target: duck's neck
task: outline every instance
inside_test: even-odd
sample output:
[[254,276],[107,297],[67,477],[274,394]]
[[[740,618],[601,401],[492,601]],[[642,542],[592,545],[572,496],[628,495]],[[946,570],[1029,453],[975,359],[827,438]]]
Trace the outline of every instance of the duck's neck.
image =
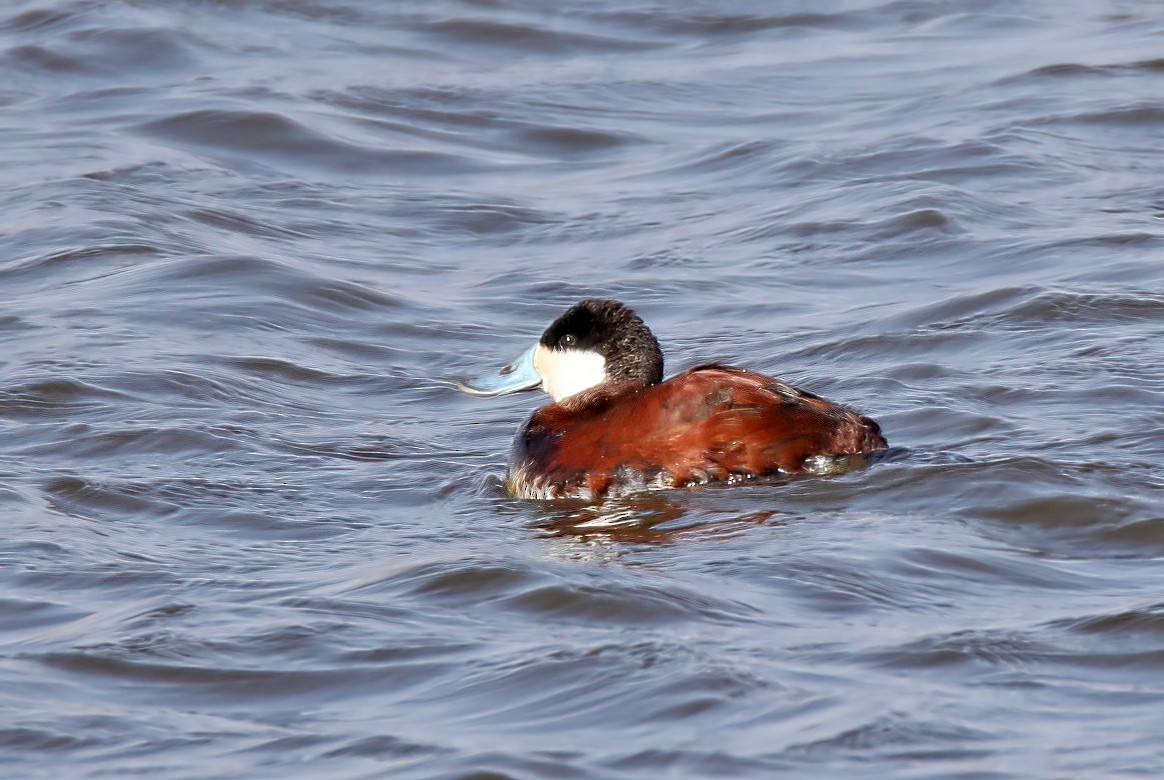
[[555,405],[569,412],[576,412],[601,408],[612,402],[640,392],[650,386],[639,382],[615,379],[607,381],[556,401]]

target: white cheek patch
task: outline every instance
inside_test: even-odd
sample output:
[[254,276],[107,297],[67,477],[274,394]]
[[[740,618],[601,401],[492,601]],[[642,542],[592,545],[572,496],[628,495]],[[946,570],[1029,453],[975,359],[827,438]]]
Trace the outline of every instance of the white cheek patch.
[[534,365],[543,382],[542,389],[557,402],[599,385],[607,380],[604,356],[592,351],[571,349],[557,350],[539,344],[534,359]]

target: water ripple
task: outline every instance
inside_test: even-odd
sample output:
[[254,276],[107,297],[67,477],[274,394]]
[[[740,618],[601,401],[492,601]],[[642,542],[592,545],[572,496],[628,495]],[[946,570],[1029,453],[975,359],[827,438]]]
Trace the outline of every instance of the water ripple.
[[[1164,530],[1161,220],[1159,9],[1146,0],[1100,9],[1050,2],[638,3],[443,2],[109,3],[84,0],[11,0],[0,20],[0,498],[6,525],[0,554],[0,738],[7,776],[146,777],[641,778],[1159,776]],[[776,375],[875,416],[894,445],[864,468],[828,477],[631,494],[596,504],[512,501],[500,482],[513,436],[541,400],[530,393],[483,402],[454,392],[450,379],[513,358],[567,305],[586,296],[626,298],[658,333],[672,371],[717,358]]]

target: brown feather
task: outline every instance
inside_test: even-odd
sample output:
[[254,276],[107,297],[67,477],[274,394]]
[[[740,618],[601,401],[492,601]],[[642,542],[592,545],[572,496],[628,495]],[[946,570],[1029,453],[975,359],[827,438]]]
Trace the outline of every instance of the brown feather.
[[784,473],[803,473],[808,458],[858,455],[888,446],[876,423],[854,411],[755,372],[715,365],[701,365],[665,382],[644,387],[605,385],[537,410],[517,439],[509,483],[514,495],[543,498],[574,496],[597,498],[628,475],[673,486]]

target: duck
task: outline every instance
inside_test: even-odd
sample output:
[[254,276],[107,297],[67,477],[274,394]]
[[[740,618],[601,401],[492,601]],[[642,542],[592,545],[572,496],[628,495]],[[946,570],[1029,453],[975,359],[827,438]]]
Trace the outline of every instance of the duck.
[[717,363],[703,363],[663,381],[663,354],[656,336],[630,307],[616,300],[585,299],[572,306],[548,326],[536,343],[505,368],[459,383],[463,392],[488,398],[541,388],[553,401],[533,412],[514,440],[504,487],[513,498],[540,500],[570,499],[599,500],[612,493],[655,488],[684,488],[715,483],[738,484],[784,475],[829,474],[847,471],[888,446],[878,423],[857,411],[761,373]]

